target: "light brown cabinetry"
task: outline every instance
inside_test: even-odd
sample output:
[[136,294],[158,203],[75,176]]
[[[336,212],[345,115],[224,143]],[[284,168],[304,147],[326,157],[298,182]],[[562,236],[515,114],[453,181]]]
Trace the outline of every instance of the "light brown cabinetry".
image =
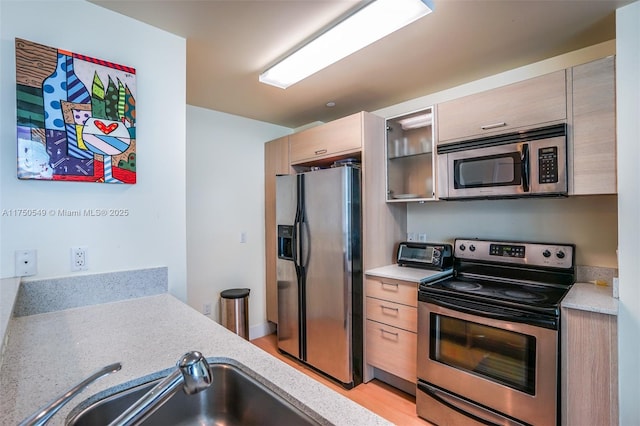
[[396,204],[387,204],[385,195],[386,181],[385,167],[386,163],[385,140],[385,119],[369,113],[358,113],[361,117],[363,133],[362,162],[362,200],[363,222],[363,271],[395,263],[394,255],[397,243],[406,237],[406,204],[402,203]]
[[290,157],[291,165],[306,164],[316,162],[320,160],[343,157],[349,154],[355,154],[359,155],[362,148],[363,139],[362,118],[361,113],[344,117],[319,126],[313,127],[291,135],[290,138]]
[[368,365],[379,369],[412,383],[416,383],[417,333],[417,284],[405,281],[367,276],[366,281],[366,339],[365,358]]
[[608,57],[599,60],[576,66],[571,69],[572,77],[572,106],[573,114],[572,133],[570,137],[570,157],[573,167],[569,182],[569,195],[600,194],[613,194],[617,193],[616,164],[615,57]]
[[276,250],[277,243],[276,228],[276,207],[275,203],[276,183],[276,175],[290,174],[289,157],[289,135],[281,138],[265,143],[264,153],[265,189],[265,258],[266,262],[265,266],[266,280],[266,310],[267,320],[277,324],[277,297],[276,264],[277,255]]
[[435,167],[433,143],[433,107],[428,107],[423,110],[388,119],[386,123],[387,191],[387,201],[394,202],[419,201],[435,198]]
[[617,316],[573,309],[562,308],[563,327],[562,332],[562,424],[566,426],[599,425],[618,425],[618,395],[617,328]]
[[438,144],[457,141],[462,139],[506,132],[524,128],[542,125],[567,119],[566,74],[565,69],[522,81],[442,103],[437,106],[437,136]]

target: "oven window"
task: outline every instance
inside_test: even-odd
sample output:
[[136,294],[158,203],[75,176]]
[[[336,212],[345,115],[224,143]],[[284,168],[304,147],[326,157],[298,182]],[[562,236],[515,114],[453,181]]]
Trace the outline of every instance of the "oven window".
[[454,160],[454,185],[456,189],[466,188],[498,186],[521,185],[521,158],[518,152],[458,160]]
[[442,315],[430,313],[431,318],[430,349],[429,355],[431,359],[491,380],[532,395],[535,394],[535,366],[536,341],[535,337]]

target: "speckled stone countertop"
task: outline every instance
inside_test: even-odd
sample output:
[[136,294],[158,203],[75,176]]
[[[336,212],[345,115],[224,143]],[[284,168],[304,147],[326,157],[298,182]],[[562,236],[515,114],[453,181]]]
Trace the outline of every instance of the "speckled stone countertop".
[[5,346],[4,341],[8,325],[11,319],[14,304],[18,291],[20,282],[20,278],[5,278],[0,280],[0,348],[0,360],[2,357],[2,352]]
[[575,283],[569,292],[561,302],[561,307],[566,308],[594,312],[612,315],[618,315],[618,299],[614,298],[612,294],[612,287],[606,286],[599,286],[592,283]]
[[197,350],[213,361],[225,361],[238,366],[324,424],[347,425],[386,425],[390,423],[270,355],[214,322],[172,296],[165,294],[14,318],[9,323],[8,340],[0,371],[0,425],[14,425],[40,407],[102,367],[115,362],[122,362],[122,370],[100,379],[93,383],[52,418],[49,425],[62,425],[75,407],[136,383],[141,383],[165,375],[174,368],[177,360],[187,351]]
[[388,278],[411,282],[419,283],[424,282],[429,279],[432,279],[446,275],[451,274],[452,270],[439,271],[401,266],[397,264],[393,264],[364,271],[366,275],[375,276],[383,278]]

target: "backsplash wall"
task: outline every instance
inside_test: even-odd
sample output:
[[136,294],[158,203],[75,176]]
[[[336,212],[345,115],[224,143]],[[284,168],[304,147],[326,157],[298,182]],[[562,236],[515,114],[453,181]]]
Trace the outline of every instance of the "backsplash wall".
[[409,203],[407,211],[407,232],[416,233],[426,233],[427,241],[440,242],[452,242],[456,238],[478,238],[543,242],[572,243],[576,245],[576,264],[612,268],[618,268],[616,251],[618,244],[617,195],[603,195],[601,196],[579,196],[556,199],[548,198],[530,199],[458,201],[445,201],[418,203]]

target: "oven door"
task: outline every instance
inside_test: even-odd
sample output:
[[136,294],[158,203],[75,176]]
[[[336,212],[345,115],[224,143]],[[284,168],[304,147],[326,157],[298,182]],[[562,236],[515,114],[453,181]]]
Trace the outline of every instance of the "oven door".
[[[471,314],[440,306],[434,303],[421,301],[418,307],[418,348],[417,371],[423,389],[418,385],[417,405],[418,415],[442,426],[448,424],[460,424],[450,419],[466,416],[469,423],[478,418],[487,420],[485,424],[513,424],[552,425],[557,424],[558,393],[557,370],[558,332],[554,330],[503,319],[497,319]],[[433,398],[433,392],[425,391],[425,385],[438,391],[440,398]],[[514,420],[497,421],[501,417]]]

